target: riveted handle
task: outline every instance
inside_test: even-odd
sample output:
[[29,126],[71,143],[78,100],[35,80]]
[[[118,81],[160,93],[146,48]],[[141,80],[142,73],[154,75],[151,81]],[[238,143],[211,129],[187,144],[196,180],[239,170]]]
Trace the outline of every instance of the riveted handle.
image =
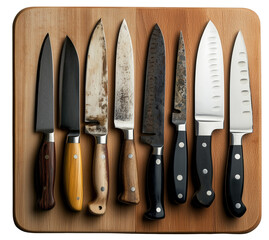
[[107,145],[105,144],[101,144],[96,142],[95,146],[94,155],[92,166],[93,187],[94,189],[95,195],[95,199],[88,203],[88,209],[90,213],[97,215],[101,215],[105,213],[107,205],[108,194],[109,188],[109,169],[108,162]]
[[64,188],[67,200],[68,203],[71,209],[75,211],[79,211],[82,209],[83,197],[83,180],[82,165],[81,150],[80,143],[66,143],[65,147],[64,160]]
[[213,171],[212,167],[211,146],[211,136],[197,136],[196,139],[195,163],[195,168],[197,180],[197,190],[194,195],[193,199],[193,203],[198,206],[203,207],[209,207],[212,203],[215,197],[215,194],[212,188],[212,179]]
[[244,175],[243,156],[242,145],[230,145],[228,158],[227,165],[225,190],[225,194],[227,207],[229,211],[232,215],[236,217],[240,217],[243,216],[246,211],[246,207],[242,201],[242,197],[244,181]]

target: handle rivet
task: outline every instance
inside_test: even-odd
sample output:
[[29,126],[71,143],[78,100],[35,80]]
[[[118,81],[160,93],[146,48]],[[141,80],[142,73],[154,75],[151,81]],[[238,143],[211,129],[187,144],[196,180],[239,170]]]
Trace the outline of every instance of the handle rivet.
[[156,159],[156,164],[159,165],[161,164],[161,160],[160,159]]
[[236,160],[240,159],[240,154],[235,154],[235,159],[238,159]]
[[101,189],[102,192],[105,191],[105,187],[102,186]]
[[177,179],[178,181],[182,181],[183,180],[183,176],[181,175],[177,175]]
[[76,154],[73,156],[75,160],[76,158],[77,160],[78,156]]
[[161,208],[159,207],[157,207],[156,210],[156,212],[159,212],[157,213],[161,212]]
[[78,200],[80,200],[80,197],[75,198]]
[[128,157],[130,160],[133,156],[134,155],[130,153],[129,155],[128,153]]
[[103,153],[101,156],[102,159],[105,159],[105,155]]
[[179,199],[182,199],[183,198],[183,194],[179,193],[178,196]]
[[131,192],[135,192],[135,187],[131,187],[130,191],[131,189]]
[[211,196],[212,195],[212,191],[209,190],[205,193],[209,196]]
[[203,146],[204,148],[208,146],[207,145],[204,141],[202,144],[202,148]]
[[240,203],[236,203],[235,206],[238,210],[239,209],[241,208],[241,204]]
[[45,159],[48,160],[49,159],[49,155],[45,155]]
[[240,179],[240,175],[238,174],[236,174],[235,177],[236,180],[239,180]]
[[180,142],[179,145],[180,148],[183,148],[184,146],[184,142]]
[[208,172],[208,170],[206,169],[204,169],[202,170],[203,174],[207,174]]

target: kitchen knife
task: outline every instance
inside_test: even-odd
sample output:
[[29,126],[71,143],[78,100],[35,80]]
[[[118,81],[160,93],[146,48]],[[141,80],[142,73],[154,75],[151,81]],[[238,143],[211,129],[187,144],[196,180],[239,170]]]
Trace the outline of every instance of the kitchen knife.
[[108,121],[108,80],[107,57],[106,43],[103,25],[101,19],[100,19],[94,29],[90,40],[87,57],[86,72],[85,99],[85,132],[95,137],[95,146],[92,167],[93,186],[95,193],[95,199],[88,204],[88,208],[89,212],[96,215],[100,215],[105,213],[107,204],[109,185],[109,179],[107,145]]
[[152,148],[151,156],[148,160],[146,182],[146,186],[148,205],[148,209],[144,216],[149,219],[161,219],[165,217],[164,202],[164,191],[163,187],[164,181],[163,155],[164,133],[164,113],[165,91],[165,47],[162,33],[158,25],[156,24],[153,29],[150,38],[148,49],[145,86],[142,131],[141,141],[153,147]]
[[185,48],[183,36],[182,32],[180,32],[180,37],[179,37],[177,57],[176,72],[175,84],[174,93],[174,104],[172,116],[172,122],[176,127],[176,140],[174,148],[174,155],[173,155],[171,168],[172,172],[168,176],[172,178],[171,191],[171,195],[173,199],[176,203],[183,203],[186,201],[187,193],[188,168],[187,149],[186,124],[186,100],[187,96],[186,89],[186,65]]
[[209,21],[205,29],[201,38],[198,50],[196,62],[195,85],[195,124],[196,140],[195,163],[195,169],[197,177],[197,190],[194,195],[193,202],[194,203],[199,206],[209,207],[215,198],[215,194],[212,188],[212,177],[213,171],[212,167],[211,146],[211,136],[213,131],[217,129],[223,129],[224,125],[224,85],[223,56],[220,38],[217,30],[213,23]]
[[118,195],[118,201],[129,204],[138,204],[140,200],[137,169],[136,153],[134,141],[134,63],[132,42],[126,21],[124,19],[120,28],[118,37],[116,55],[116,70],[115,97],[114,120],[115,127],[122,130],[124,134],[124,140],[121,151],[120,170],[120,176],[122,192]]
[[252,108],[251,99],[251,95],[249,79],[249,75],[247,51],[242,33],[239,31],[235,41],[231,60],[230,79],[230,131],[231,137],[228,157],[226,177],[226,201],[229,212],[236,217],[241,217],[246,211],[246,207],[242,201],[242,197],[244,180],[244,171],[243,158],[242,139],[243,135],[253,132]]
[[68,130],[64,154],[64,169],[63,173],[64,181],[64,188],[67,198],[67,202],[72,210],[79,211],[82,209],[83,197],[83,184],[82,163],[80,143],[80,114],[79,91],[79,62],[76,50],[68,35],[65,39],[62,49],[60,62],[59,81],[60,87],[59,85],[60,121],[60,127]]
[[47,210],[52,209],[55,205],[54,191],[55,173],[56,164],[55,159],[55,153],[54,130],[54,106],[53,83],[53,71],[52,54],[50,41],[49,34],[47,34],[43,42],[40,54],[37,75],[36,102],[36,113],[35,132],[43,132],[43,140],[39,152],[37,164],[36,175],[37,197],[37,204],[40,209]]

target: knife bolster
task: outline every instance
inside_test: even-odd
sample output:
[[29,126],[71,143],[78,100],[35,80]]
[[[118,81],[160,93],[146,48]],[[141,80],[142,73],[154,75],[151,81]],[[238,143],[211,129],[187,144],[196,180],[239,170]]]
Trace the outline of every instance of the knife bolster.
[[223,120],[217,121],[209,121],[199,120],[195,120],[195,128],[196,136],[211,136],[213,131],[217,129],[223,129],[224,125],[224,121]]
[[244,134],[247,134],[245,133],[237,133],[231,132],[231,138],[230,142],[231,140],[231,145],[242,145],[242,138]]
[[67,136],[66,143],[80,143],[80,135],[79,134],[69,133]]
[[134,130],[132,129],[122,129],[124,134],[124,139],[127,140],[133,140],[134,138]]

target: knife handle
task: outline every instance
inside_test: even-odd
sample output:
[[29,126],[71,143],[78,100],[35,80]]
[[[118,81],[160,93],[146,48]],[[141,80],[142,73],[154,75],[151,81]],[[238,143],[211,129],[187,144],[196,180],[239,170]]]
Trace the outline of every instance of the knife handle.
[[83,197],[83,176],[82,167],[81,148],[79,140],[79,137],[68,137],[67,142],[65,146],[64,161],[64,187],[67,199],[67,201],[71,209],[75,211],[79,211],[82,209]]
[[215,197],[215,194],[212,188],[212,179],[213,171],[212,167],[211,146],[211,136],[196,136],[195,168],[196,172],[197,179],[198,189],[195,193],[193,199],[193,203],[201,207],[209,207],[212,203]]
[[[106,136],[102,136],[100,137],[96,137],[94,153],[93,161],[92,166],[93,188],[94,188],[95,196],[94,200],[88,203],[88,208],[89,212],[95,215],[101,215],[105,213],[106,209],[109,187],[109,171],[108,156],[107,151]],[[106,139],[102,143],[102,137]]]
[[[55,205],[54,191],[55,175],[56,164],[54,136],[54,133],[48,133],[50,134],[45,134],[40,148],[38,158],[36,175],[37,185],[37,205],[40,209],[45,210],[52,209]],[[49,140],[49,136],[53,136],[53,141]]]
[[151,220],[160,219],[164,218],[165,216],[164,203],[164,168],[162,150],[161,151],[157,150],[163,148],[153,148],[153,151],[148,161],[147,169],[146,182],[147,199],[148,201],[149,207],[147,211],[144,215],[147,218]]
[[186,202],[187,194],[188,172],[188,168],[187,147],[187,142],[186,131],[177,131],[176,134],[176,143],[174,147],[174,155],[172,161],[172,172],[170,176],[171,178],[172,176],[172,196],[175,202],[178,203],[184,203]]
[[244,181],[244,175],[243,156],[242,145],[230,145],[228,158],[227,165],[226,179],[225,190],[226,201],[227,207],[229,211],[232,215],[236,217],[240,217],[243,216],[246,211],[246,208],[242,201],[242,197]]

